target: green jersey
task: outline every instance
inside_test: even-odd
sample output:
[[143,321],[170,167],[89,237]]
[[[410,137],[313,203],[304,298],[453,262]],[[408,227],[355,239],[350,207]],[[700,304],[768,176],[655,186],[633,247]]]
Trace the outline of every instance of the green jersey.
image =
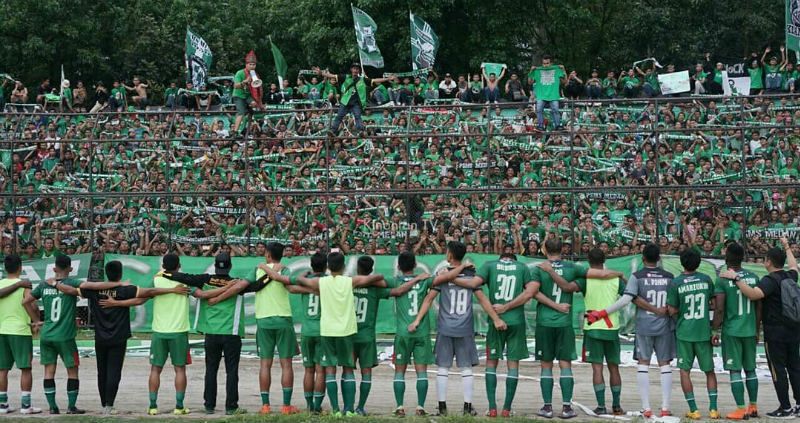
[[[492,304],[507,304],[517,297],[523,292],[526,285],[532,281],[531,272],[527,265],[510,259],[503,258],[499,260],[488,262],[481,266],[476,274],[482,278],[484,284],[487,288],[487,296]],[[524,305],[510,310],[499,316],[509,325],[525,324],[524,311]]]
[[356,319],[358,331],[354,338],[354,342],[374,342],[376,335],[376,324],[379,305],[381,299],[389,298],[390,289],[371,287],[354,288]]
[[[430,336],[430,322],[429,316],[423,316],[417,329],[413,334],[408,332],[408,325],[414,322],[431,285],[431,278],[416,283],[406,294],[395,298],[395,315],[397,319],[396,335],[407,337],[426,337]],[[396,288],[414,278],[416,275],[402,275],[396,278],[390,288]]]
[[[198,305],[197,305],[194,324],[197,331],[205,334],[232,335],[244,336],[244,303],[242,295],[236,295],[214,305],[209,305],[207,299],[200,300]],[[204,291],[215,289],[220,287],[206,284],[202,287]]]
[[535,92],[537,100],[552,101],[560,99],[560,91],[561,79],[566,75],[563,69],[556,65],[548,65],[550,66],[536,68],[533,72],[533,78],[535,81]]
[[667,304],[679,311],[677,320],[676,335],[679,340],[694,342],[707,341],[711,339],[710,310],[710,303],[714,289],[712,279],[705,274],[697,273],[682,274],[673,279],[669,287],[667,297]]
[[304,319],[302,325],[301,334],[304,336],[320,336],[320,300],[319,295],[304,293],[301,296],[301,303],[304,311],[303,314]]
[[[240,69],[242,70],[237,71],[234,77],[234,84],[241,84],[246,78],[245,69]],[[243,98],[246,99],[248,95],[244,88],[234,88],[232,94],[233,97]]]
[[[564,292],[552,279],[548,273],[536,267],[531,273],[532,280],[540,282],[540,291],[555,303],[566,304],[572,304],[573,293]],[[566,327],[572,325],[572,317],[571,313],[561,313],[539,303],[537,306],[537,324],[546,327]],[[555,260],[551,264],[555,272],[560,275],[568,282],[573,282],[586,277],[587,269],[574,263],[569,261]]]
[[[153,299],[153,312],[152,331],[158,333],[183,333],[189,331],[189,300],[186,295],[178,294],[167,294],[158,296]],[[154,278],[154,287],[168,289],[184,285],[159,275]]]
[[[41,338],[48,341],[53,341],[57,342],[75,339],[76,335],[76,328],[75,319],[77,303],[77,296],[68,295],[59,290],[44,283],[41,283],[32,290],[31,295],[35,298],[42,301],[44,317],[44,323],[41,330]],[[67,278],[59,282],[78,289],[80,282],[74,279]]]
[[[722,328],[724,335],[740,337],[751,337],[756,336],[756,304],[745,296],[732,280],[720,278],[716,282],[714,292],[716,294],[721,294],[725,295],[725,302],[723,324]],[[758,276],[751,272],[742,269],[736,272],[740,279],[753,288],[758,284],[759,280]]]

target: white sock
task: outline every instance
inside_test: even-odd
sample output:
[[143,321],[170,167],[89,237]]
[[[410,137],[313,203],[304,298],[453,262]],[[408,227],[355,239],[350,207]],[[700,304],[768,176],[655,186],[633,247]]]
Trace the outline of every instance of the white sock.
[[643,410],[651,409],[650,403],[649,392],[649,365],[638,364],[637,369],[637,384],[640,395]]
[[668,410],[670,403],[671,399],[672,377],[672,370],[670,365],[660,366],[660,375],[662,394],[662,409]]
[[461,368],[463,393],[464,401],[466,403],[472,403],[474,387],[474,379],[473,375],[472,368]]
[[449,369],[447,368],[439,367],[437,373],[437,397],[439,402],[446,402],[447,394],[447,385],[449,373]]

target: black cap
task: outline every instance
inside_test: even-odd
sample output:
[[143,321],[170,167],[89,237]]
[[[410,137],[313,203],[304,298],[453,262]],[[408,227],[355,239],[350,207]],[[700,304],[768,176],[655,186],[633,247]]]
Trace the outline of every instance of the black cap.
[[360,70],[361,66],[359,63],[353,62],[350,67],[351,69],[354,68],[359,68]]
[[231,269],[231,259],[229,253],[223,252],[216,255],[215,260],[215,270],[217,274],[228,274]]

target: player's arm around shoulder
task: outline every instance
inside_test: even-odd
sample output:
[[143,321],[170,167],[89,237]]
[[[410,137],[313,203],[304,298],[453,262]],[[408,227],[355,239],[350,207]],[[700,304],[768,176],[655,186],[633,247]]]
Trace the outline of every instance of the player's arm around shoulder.
[[423,273],[418,275],[402,284],[398,286],[391,288],[388,296],[395,297],[399,297],[407,293],[415,286],[420,283],[424,282],[431,277],[429,273]]

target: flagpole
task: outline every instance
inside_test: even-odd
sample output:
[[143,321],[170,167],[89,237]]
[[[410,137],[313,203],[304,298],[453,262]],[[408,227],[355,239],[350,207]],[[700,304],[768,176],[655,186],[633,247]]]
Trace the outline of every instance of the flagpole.
[[[362,77],[363,75],[364,77],[365,73],[363,62],[361,55],[361,51],[360,47],[358,48],[359,54],[359,61],[361,69]],[[353,16],[354,26],[355,28],[356,24],[356,21],[354,13],[354,7],[352,3],[351,4],[351,15]],[[358,35],[356,35],[357,39],[358,42]]]

